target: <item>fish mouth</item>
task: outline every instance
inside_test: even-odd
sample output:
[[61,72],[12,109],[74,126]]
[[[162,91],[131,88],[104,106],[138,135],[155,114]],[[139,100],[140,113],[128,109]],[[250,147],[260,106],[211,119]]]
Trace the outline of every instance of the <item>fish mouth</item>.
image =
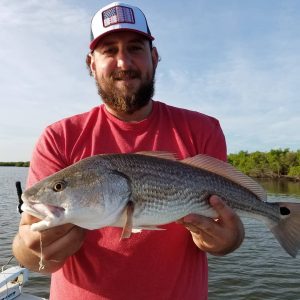
[[39,203],[28,201],[27,203],[27,201],[22,204],[21,209],[25,212],[31,215],[40,219],[44,219],[45,218],[50,219],[54,219],[59,218],[65,213],[65,209],[62,207],[55,206],[47,204]]

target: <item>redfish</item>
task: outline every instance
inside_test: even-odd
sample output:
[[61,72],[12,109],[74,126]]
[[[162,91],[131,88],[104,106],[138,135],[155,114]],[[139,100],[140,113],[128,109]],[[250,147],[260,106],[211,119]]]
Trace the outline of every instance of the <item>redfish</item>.
[[22,210],[42,220],[30,226],[32,230],[41,231],[61,224],[70,223],[89,229],[96,229],[108,226],[123,227],[122,238],[128,237],[136,230],[146,229],[151,230],[160,229],[159,225],[167,224],[180,219],[187,215],[192,213],[214,218],[218,217],[207,201],[212,194],[220,197],[240,215],[262,220],[269,228],[282,246],[291,256],[296,257],[297,253],[300,248],[300,204],[280,202],[276,203],[269,203],[264,189],[252,179],[237,170],[229,164],[205,155],[199,155],[179,161],[172,154],[156,152],[145,153],[100,155],[93,156],[80,161],[40,181],[25,191],[22,196],[23,202]]

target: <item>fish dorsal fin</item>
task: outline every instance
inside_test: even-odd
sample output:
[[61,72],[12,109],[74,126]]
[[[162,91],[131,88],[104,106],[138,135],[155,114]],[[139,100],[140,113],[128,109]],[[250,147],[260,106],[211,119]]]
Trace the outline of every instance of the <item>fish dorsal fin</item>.
[[251,178],[238,170],[230,164],[223,161],[203,154],[200,154],[193,157],[187,158],[180,162],[199,168],[203,169],[221,176],[226,178],[231,181],[249,190],[257,196],[261,201],[266,201],[267,197],[265,190],[255,181]]
[[148,156],[160,158],[164,159],[173,160],[178,160],[176,156],[176,154],[171,153],[164,151],[143,151],[139,152],[136,152],[135,154]]

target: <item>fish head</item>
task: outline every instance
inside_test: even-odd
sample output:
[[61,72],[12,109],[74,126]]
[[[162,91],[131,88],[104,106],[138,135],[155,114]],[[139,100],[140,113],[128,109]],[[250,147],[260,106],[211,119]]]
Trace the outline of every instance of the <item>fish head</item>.
[[39,231],[67,223],[72,223],[81,227],[89,229],[101,228],[113,224],[122,212],[126,205],[130,196],[130,187],[127,178],[118,173],[111,170],[99,170],[99,168],[79,167],[73,165],[54,174],[42,180],[26,190],[24,192],[22,196],[23,203],[22,210],[42,220],[32,225],[30,229]]

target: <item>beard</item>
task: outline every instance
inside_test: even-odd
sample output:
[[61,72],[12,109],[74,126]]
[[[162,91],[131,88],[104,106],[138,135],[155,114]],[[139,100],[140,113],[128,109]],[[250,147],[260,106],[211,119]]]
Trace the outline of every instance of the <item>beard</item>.
[[141,78],[140,72],[136,71],[131,71],[117,71],[113,72],[109,79],[105,79],[99,80],[96,77],[96,84],[98,92],[102,99],[104,103],[108,105],[112,109],[117,112],[131,114],[148,104],[152,97],[154,93],[155,71],[154,71],[151,79],[143,81],[136,91],[130,91],[129,87],[123,86],[119,88],[114,85],[115,82],[124,78],[134,79],[137,78]]

